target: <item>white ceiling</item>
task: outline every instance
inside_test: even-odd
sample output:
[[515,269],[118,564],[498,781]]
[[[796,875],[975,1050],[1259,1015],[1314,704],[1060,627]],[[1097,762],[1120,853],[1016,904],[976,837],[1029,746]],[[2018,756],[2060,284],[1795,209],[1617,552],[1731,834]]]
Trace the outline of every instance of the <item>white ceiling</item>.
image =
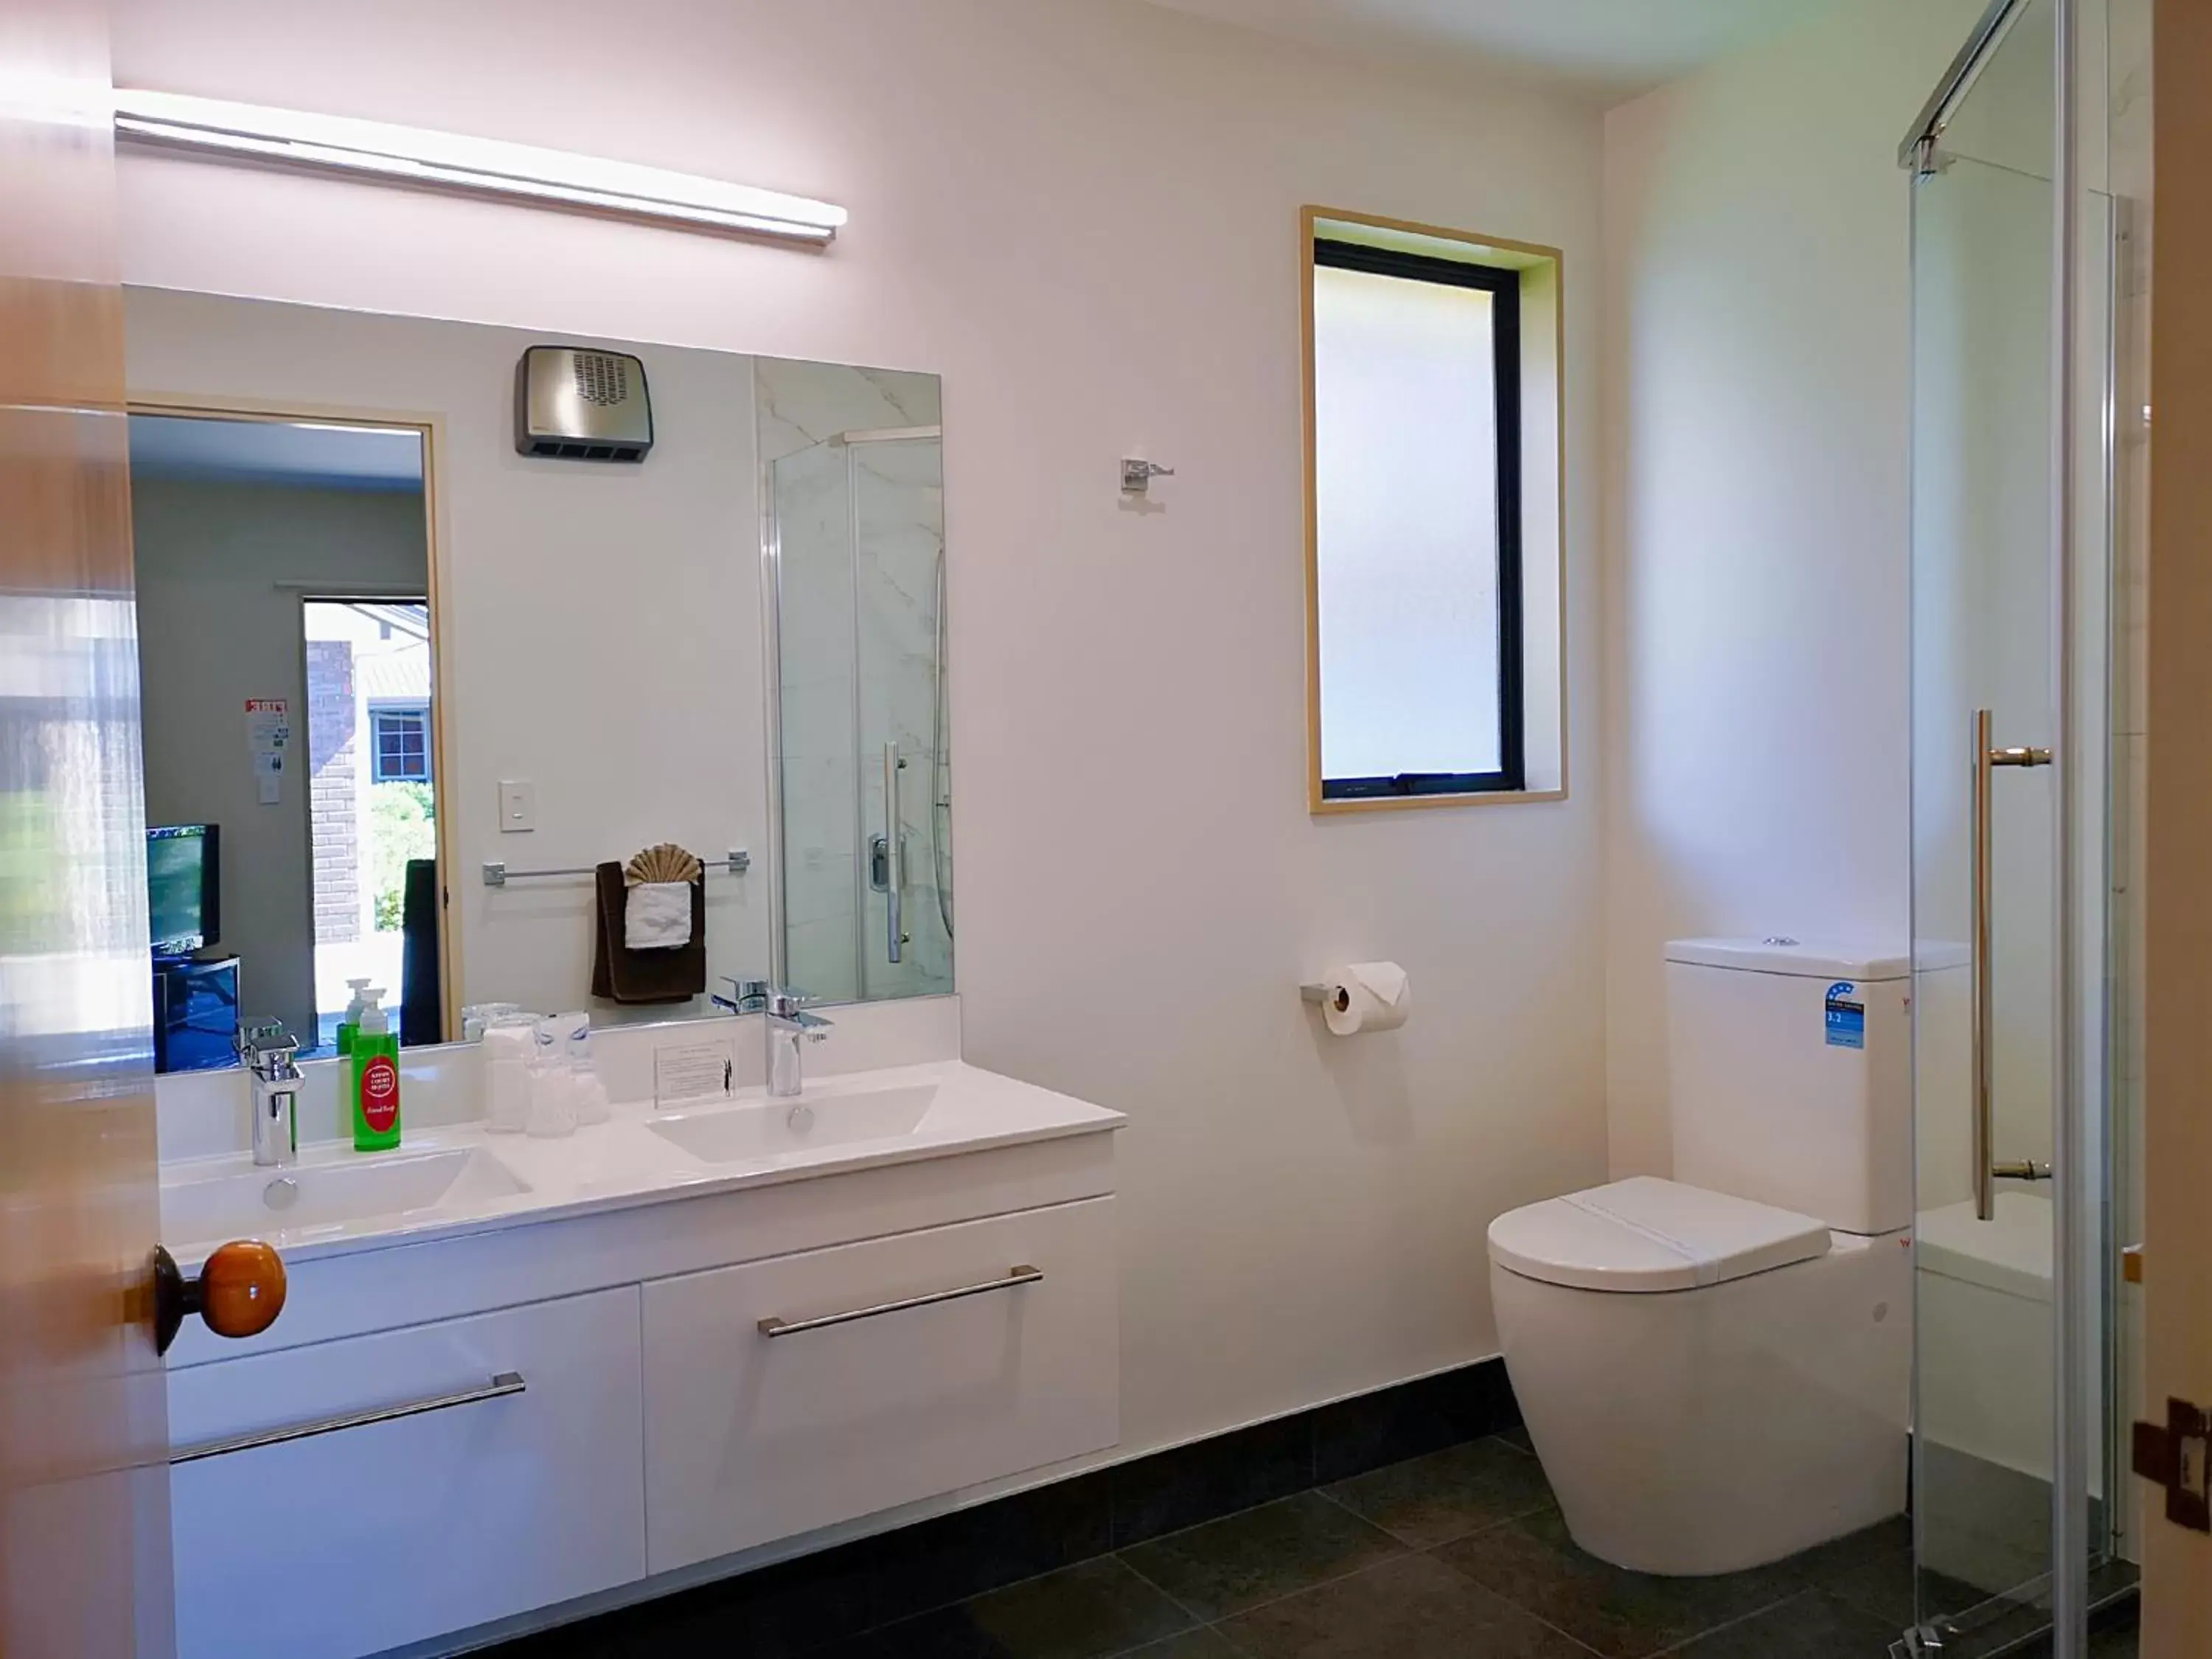
[[1629,96],[1784,32],[1828,9],[1837,0],[1154,0],[1174,9],[1334,47],[1389,56],[1448,57],[1472,68],[1504,69],[1562,84],[1605,100]]
[[259,421],[132,415],[129,422],[131,467],[147,477],[375,490],[420,490],[422,483],[422,441],[414,432],[318,424],[291,424]]

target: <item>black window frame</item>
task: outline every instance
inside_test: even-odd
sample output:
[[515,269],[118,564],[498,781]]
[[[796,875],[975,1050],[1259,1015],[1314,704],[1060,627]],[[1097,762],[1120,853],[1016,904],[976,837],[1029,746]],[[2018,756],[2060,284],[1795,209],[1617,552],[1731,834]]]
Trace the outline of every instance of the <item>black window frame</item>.
[[1318,237],[1313,242],[1312,264],[1485,291],[1490,293],[1494,374],[1497,487],[1498,696],[1499,768],[1486,772],[1402,774],[1372,777],[1321,778],[1322,799],[1333,802],[1524,792],[1526,786],[1522,605],[1521,271],[1516,269],[1467,262]]
[[[372,707],[368,712],[371,740],[370,775],[371,783],[433,783],[434,752],[430,737],[428,706],[409,704],[381,708]],[[422,772],[419,776],[396,775],[386,771],[384,746],[385,722],[404,720],[414,721],[422,738]]]

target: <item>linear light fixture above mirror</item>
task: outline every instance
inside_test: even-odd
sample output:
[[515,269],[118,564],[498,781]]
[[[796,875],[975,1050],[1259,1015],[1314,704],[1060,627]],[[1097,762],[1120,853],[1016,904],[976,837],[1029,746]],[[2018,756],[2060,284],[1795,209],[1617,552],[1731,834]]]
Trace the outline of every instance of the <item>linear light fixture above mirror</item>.
[[845,210],[832,204],[650,167],[532,146],[371,121],[144,90],[119,88],[114,93],[116,135],[127,142],[246,161],[343,173],[388,183],[492,196],[679,226],[827,245],[848,218]]

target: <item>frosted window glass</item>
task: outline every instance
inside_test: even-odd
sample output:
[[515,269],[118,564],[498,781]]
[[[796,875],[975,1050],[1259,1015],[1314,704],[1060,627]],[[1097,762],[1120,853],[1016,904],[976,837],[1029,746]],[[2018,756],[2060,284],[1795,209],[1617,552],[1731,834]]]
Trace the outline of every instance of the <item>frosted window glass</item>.
[[1313,271],[1322,767],[1325,779],[1376,778],[1409,773],[1486,773],[1502,769],[1498,654],[1498,482],[1492,296],[1485,290],[1319,265]]

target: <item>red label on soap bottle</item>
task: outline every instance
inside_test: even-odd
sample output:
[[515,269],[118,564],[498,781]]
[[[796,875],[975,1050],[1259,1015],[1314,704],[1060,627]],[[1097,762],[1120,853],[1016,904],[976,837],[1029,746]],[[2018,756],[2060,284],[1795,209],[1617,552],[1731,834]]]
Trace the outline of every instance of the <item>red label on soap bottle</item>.
[[361,1087],[361,1110],[364,1122],[371,1132],[380,1134],[388,1133],[393,1127],[398,1115],[398,1078],[395,1062],[388,1056],[380,1056],[372,1059],[362,1070]]

